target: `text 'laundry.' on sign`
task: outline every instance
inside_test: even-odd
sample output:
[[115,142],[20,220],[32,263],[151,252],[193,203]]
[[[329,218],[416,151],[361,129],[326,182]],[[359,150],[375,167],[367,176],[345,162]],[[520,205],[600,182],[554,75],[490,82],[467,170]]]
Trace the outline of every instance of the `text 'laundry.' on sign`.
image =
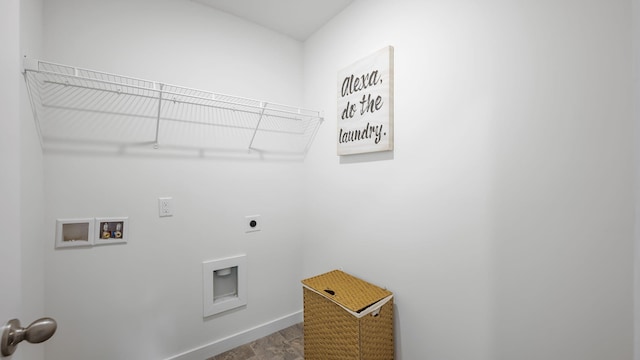
[[389,150],[393,150],[393,47],[389,46],[355,63],[338,74],[338,131],[337,135],[338,155],[345,155]]

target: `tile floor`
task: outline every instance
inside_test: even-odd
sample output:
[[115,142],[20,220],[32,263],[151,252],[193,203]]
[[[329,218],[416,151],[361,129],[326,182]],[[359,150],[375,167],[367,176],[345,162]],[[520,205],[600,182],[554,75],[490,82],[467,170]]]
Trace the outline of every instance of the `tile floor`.
[[301,323],[287,328],[260,339],[207,359],[208,360],[303,360],[303,352],[304,348],[303,337],[303,324]]

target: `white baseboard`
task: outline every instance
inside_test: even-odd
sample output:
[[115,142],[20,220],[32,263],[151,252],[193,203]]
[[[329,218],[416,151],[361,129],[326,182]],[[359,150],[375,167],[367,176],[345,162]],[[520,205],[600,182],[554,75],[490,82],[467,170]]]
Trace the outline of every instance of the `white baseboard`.
[[203,360],[248,343],[288,327],[299,323],[303,321],[303,315],[302,310],[269,322],[244,331],[213,342],[211,343],[165,359],[166,360]]

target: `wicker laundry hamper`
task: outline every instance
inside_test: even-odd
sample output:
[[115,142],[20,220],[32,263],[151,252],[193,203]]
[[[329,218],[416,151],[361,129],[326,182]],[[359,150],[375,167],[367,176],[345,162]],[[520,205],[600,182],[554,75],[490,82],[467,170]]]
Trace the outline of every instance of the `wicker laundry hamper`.
[[335,270],[330,272],[303,280],[304,316],[304,360],[394,360],[393,305],[393,293],[339,270]]

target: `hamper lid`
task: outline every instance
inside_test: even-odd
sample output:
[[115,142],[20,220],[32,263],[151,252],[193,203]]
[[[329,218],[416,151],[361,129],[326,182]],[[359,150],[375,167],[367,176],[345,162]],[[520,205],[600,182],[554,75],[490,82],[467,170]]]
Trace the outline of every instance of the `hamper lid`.
[[379,301],[392,295],[392,292],[369,283],[339,270],[333,270],[333,271],[303,280],[302,283],[307,287],[319,294],[354,312],[360,312]]

